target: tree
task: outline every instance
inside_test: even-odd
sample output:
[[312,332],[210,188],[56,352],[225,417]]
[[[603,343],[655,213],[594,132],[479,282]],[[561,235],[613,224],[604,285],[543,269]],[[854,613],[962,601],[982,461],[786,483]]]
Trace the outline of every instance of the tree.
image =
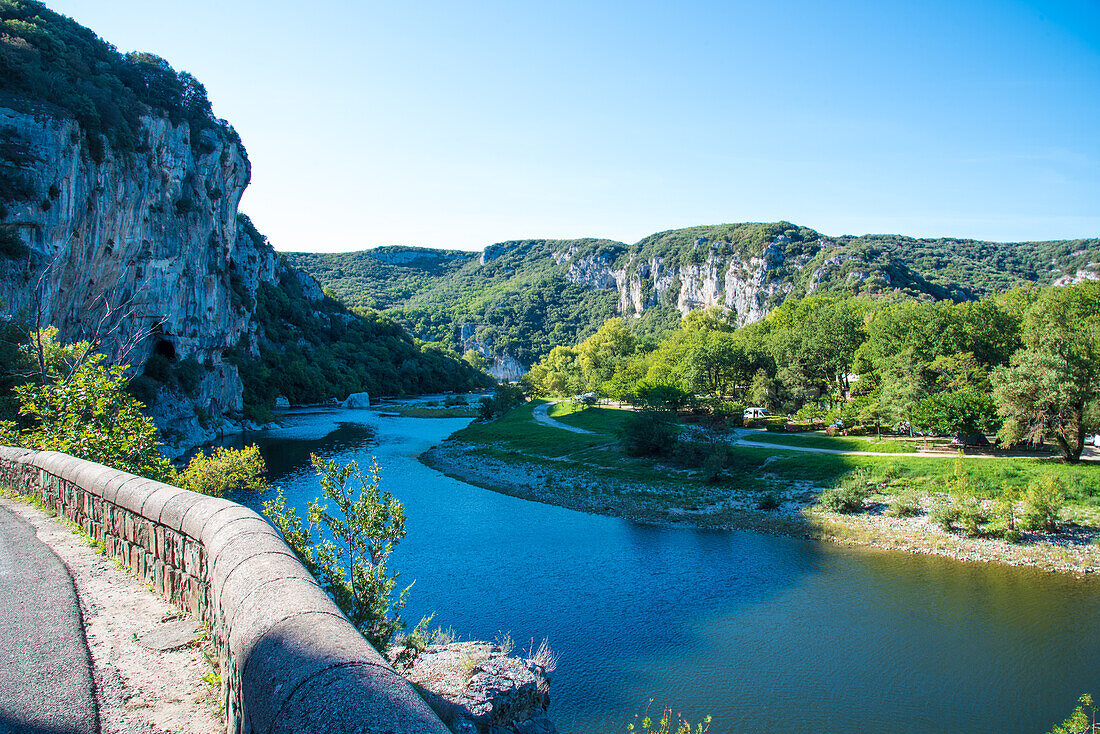
[[636,338],[626,327],[622,318],[614,318],[605,322],[595,334],[576,347],[577,363],[582,375],[583,388],[592,391],[597,390],[602,383],[612,378],[615,371],[635,350]]
[[352,623],[377,650],[385,650],[395,634],[406,627],[400,613],[411,585],[400,592],[396,600],[390,599],[399,575],[388,573],[388,559],[394,548],[406,535],[404,510],[400,502],[380,489],[381,478],[377,462],[372,460],[369,483],[364,479],[355,460],[342,467],[311,454],[313,466],[320,476],[323,496],[336,505],[337,512],[329,514],[328,505],[314,500],[308,503],[305,525],[279,489],[276,499],[264,502],[264,513],[279,529],[288,544]]
[[933,394],[921,401],[913,411],[913,425],[923,431],[930,431],[937,434],[961,434],[968,436],[992,430],[996,427],[997,418],[996,409],[990,396],[971,387],[966,387],[953,391]]
[[102,365],[103,355],[96,354],[88,357],[65,381],[23,385],[14,389],[20,403],[19,414],[31,423],[21,433],[13,422],[4,423],[2,440],[29,448],[57,451],[161,481],[171,481],[174,473],[168,460],[161,454],[158,431],[153,421],[142,413],[143,405],[125,391],[125,366],[106,367]]
[[1080,458],[1086,433],[1100,425],[1100,283],[1088,283],[1071,287],[1046,290],[1029,308],[1024,319],[1023,339],[1025,346],[1014,354],[1008,366],[996,368],[991,377],[997,408],[1004,420],[1001,436],[1011,444],[1022,440],[1051,439],[1057,443],[1067,461],[1076,462]]

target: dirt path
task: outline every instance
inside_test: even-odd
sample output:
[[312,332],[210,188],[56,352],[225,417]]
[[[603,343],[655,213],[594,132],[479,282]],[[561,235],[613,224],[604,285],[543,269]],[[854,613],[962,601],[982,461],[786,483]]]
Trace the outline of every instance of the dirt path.
[[159,597],[57,519],[21,501],[0,497],[0,505],[35,528],[38,539],[47,544],[67,567],[75,583],[91,657],[100,731],[115,734],[139,734],[174,731],[202,734],[225,731],[219,688],[211,685],[213,670],[206,653],[212,647],[197,622]]
[[534,408],[532,415],[537,422],[541,424],[549,427],[561,429],[575,433],[590,435],[596,435],[595,432],[588,430],[568,425],[550,417],[548,413],[550,406],[556,403],[545,403]]
[[[888,458],[910,457],[915,458],[959,458],[957,453],[889,452],[880,452],[825,448],[772,443],[745,439],[749,435],[761,435],[748,429],[734,429],[731,433],[730,445],[823,454],[842,455],[873,456]],[[964,454],[962,458],[971,459],[1051,458],[1049,455],[1037,454],[1033,456],[976,454]],[[1088,448],[1081,455],[1082,461],[1093,461],[1100,459],[1099,455]]]

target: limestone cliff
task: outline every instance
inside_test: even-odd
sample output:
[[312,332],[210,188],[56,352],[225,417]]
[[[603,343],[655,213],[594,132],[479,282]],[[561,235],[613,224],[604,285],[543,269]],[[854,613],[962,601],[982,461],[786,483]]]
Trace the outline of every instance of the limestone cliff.
[[567,281],[593,289],[616,290],[620,315],[639,316],[659,303],[671,304],[683,315],[695,310],[719,306],[735,313],[739,326],[759,321],[791,294],[810,295],[827,283],[829,290],[876,293],[906,290],[912,295],[944,298],[953,295],[946,289],[934,286],[895,258],[872,259],[823,236],[795,240],[781,233],[756,251],[739,248],[727,240],[696,237],[688,257],[681,251],[672,256],[647,252],[643,245],[596,253],[576,246],[554,252],[554,262],[564,268]]
[[202,141],[193,141],[187,123],[174,125],[167,116],[150,113],[140,117],[140,142],[134,152],[118,153],[108,145],[92,156],[102,140],[91,140],[76,121],[45,108],[0,107],[0,125],[8,151],[18,152],[19,173],[30,194],[9,204],[4,224],[26,247],[17,259],[0,259],[0,295],[8,312],[58,327],[63,339],[74,341],[91,336],[101,324],[105,351],[141,370],[153,354],[175,364],[192,360],[199,366],[186,388],[164,386],[155,401],[154,418],[175,437],[191,442],[227,414],[241,411],[242,384],[237,367],[225,361],[226,350],[243,342],[248,350],[256,348],[250,308],[258,283],[272,280],[276,266],[274,251],[261,238],[250,236],[238,223],[238,203],[251,175],[245,151],[231,131],[202,130]]

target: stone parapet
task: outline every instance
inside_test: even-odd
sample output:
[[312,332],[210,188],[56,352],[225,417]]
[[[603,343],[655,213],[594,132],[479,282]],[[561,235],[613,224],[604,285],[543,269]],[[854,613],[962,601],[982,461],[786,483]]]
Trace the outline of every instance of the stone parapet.
[[306,570],[273,527],[258,514],[232,501],[202,495],[56,452],[0,447],[0,486],[37,499],[77,525],[154,590],[209,626],[219,653],[228,734],[265,734],[279,732],[342,734],[346,733],[445,734],[448,730],[413,688],[356,630]]

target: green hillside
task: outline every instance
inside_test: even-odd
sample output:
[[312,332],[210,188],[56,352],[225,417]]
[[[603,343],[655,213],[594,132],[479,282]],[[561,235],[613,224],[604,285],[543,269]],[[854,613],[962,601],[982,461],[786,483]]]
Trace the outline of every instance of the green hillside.
[[[641,334],[660,331],[678,321],[677,300],[685,279],[712,266],[720,275],[743,278],[758,295],[764,312],[788,298],[824,293],[867,295],[878,298],[964,301],[1027,284],[1051,285],[1082,270],[1096,274],[1100,268],[1100,239],[1013,243],[947,239],[920,239],[896,235],[830,236],[786,222],[689,227],[653,234],[632,245],[601,239],[511,241],[492,245],[480,254],[395,247],[351,253],[287,255],[289,262],[313,275],[336,297],[351,305],[381,308],[406,325],[415,336],[459,350],[476,344],[492,355],[509,355],[528,365],[546,354],[553,345],[576,343],[591,335],[606,318],[619,314],[621,290],[608,274],[612,271],[637,279],[644,308],[632,327]],[[628,296],[626,315],[637,315]]]

